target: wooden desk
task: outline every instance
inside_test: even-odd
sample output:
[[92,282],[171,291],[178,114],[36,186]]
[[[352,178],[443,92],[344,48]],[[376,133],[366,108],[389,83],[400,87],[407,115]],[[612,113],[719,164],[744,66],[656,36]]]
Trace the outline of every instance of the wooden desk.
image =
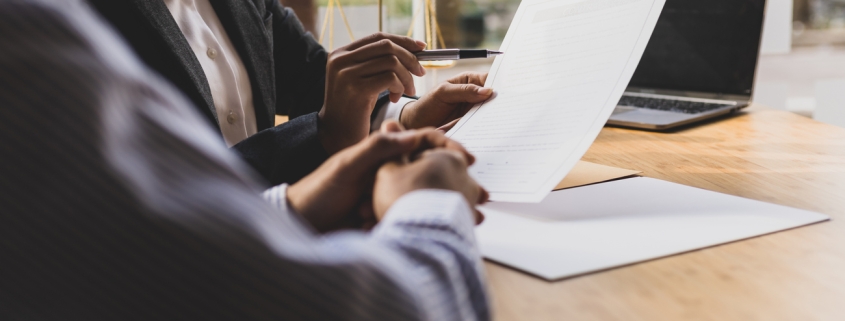
[[275,125],[277,126],[288,121],[289,120],[289,116],[275,115]]
[[845,129],[823,124],[790,113],[753,108],[747,114],[670,134],[654,133],[606,127],[583,159],[596,163],[640,170],[647,176],[729,194],[829,214],[834,220],[828,222],[556,282],[548,282],[491,262],[486,265],[496,320],[721,320],[845,320],[845,174]]

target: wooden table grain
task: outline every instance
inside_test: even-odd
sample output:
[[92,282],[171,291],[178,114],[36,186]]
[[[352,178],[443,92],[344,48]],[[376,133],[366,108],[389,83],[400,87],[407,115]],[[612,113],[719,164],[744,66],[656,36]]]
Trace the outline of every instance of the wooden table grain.
[[555,282],[548,282],[491,262],[485,262],[496,320],[650,320],[845,320],[845,169],[845,129],[820,123],[791,113],[754,107],[747,112],[727,119],[670,133],[656,133],[606,127],[583,159],[591,162],[643,171],[646,176],[733,195],[824,213],[833,217],[831,221]]

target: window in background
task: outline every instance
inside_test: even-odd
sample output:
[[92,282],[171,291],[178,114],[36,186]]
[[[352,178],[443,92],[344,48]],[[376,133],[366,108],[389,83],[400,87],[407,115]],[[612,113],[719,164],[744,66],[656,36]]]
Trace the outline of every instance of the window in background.
[[[845,0],[765,0],[769,6],[765,33],[778,34],[764,39],[779,39],[784,41],[775,42],[764,40],[764,52],[760,60],[754,92],[754,101],[765,106],[786,110],[812,117],[816,108],[834,109],[834,112],[823,111],[815,115],[836,114],[836,110],[845,110],[845,88],[834,88],[845,81]],[[502,42],[520,0],[432,0],[445,47],[497,49]],[[315,36],[319,37],[321,30],[325,30],[322,43],[327,47],[337,48],[356,38],[378,31],[378,0],[339,0],[345,12],[346,22],[335,5],[329,20],[325,19],[329,0],[316,0]],[[385,32],[403,35],[408,34],[416,7],[417,22],[422,20],[420,10],[425,0],[383,0],[384,19],[383,26]],[[438,83],[464,71],[487,72],[493,59],[461,60],[451,68],[434,70],[417,83],[418,93],[425,93]],[[352,31],[351,38],[345,27],[347,23]],[[704,0],[666,0],[671,1],[708,1]],[[819,118],[832,124],[834,121]],[[309,0],[284,0],[289,1],[313,1]],[[776,50],[765,50],[776,46]],[[790,14],[792,22],[789,29]]]
[[[754,97],[754,101],[768,107],[786,110],[841,126],[845,126],[845,117],[830,117],[845,112],[845,0],[793,0],[782,5],[791,5],[792,19],[791,50],[786,53],[763,55],[760,60]],[[769,6],[778,4],[777,0],[767,0]]]
[[845,45],[845,0],[794,0],[793,22],[793,39],[796,46],[840,45]]
[[[516,0],[430,0],[432,5],[432,11],[441,32],[434,36],[437,47],[456,48],[481,48],[498,49],[505,35],[520,1]],[[317,0],[318,7],[315,26],[315,35],[326,48],[335,49],[359,38],[378,31],[378,0]],[[401,35],[407,35],[411,32],[412,20],[416,22],[413,27],[418,33],[413,37],[424,40],[424,12],[425,0],[383,0],[383,28],[385,32]],[[417,82],[418,93],[425,93],[438,83],[462,72],[469,71],[487,72],[493,59],[478,59],[474,60],[459,61],[450,68],[434,69],[424,79]]]
[[[520,0],[432,0],[433,5],[446,47],[478,48],[485,47],[499,48],[512,18],[519,4]],[[384,31],[395,34],[406,35],[410,28],[413,17],[419,22],[424,18],[421,9],[425,0],[384,0]],[[355,38],[377,31],[377,29],[369,30],[370,26],[377,26],[377,0],[339,0]],[[343,44],[342,37],[345,33],[343,17],[335,4],[333,20],[335,37],[338,46]],[[321,30],[330,0],[317,0],[318,10],[316,27],[317,33]]]

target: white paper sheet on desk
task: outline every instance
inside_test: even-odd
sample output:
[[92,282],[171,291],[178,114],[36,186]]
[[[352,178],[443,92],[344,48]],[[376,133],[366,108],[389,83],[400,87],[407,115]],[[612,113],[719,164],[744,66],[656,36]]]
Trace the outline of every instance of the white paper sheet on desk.
[[478,161],[470,170],[471,175],[491,193],[491,201],[540,202],[580,159],[592,143],[611,114],[633,75],[666,0],[523,0],[519,7],[501,47],[505,54],[496,58],[485,85],[494,89],[496,93],[493,99],[470,110],[448,134],[475,154]]
[[482,255],[486,258],[550,280],[568,277],[625,265],[788,229],[829,219],[827,215],[742,198],[649,178],[637,177],[553,192],[541,204],[511,203],[490,203],[479,208],[486,214],[486,219],[476,230],[477,239]]

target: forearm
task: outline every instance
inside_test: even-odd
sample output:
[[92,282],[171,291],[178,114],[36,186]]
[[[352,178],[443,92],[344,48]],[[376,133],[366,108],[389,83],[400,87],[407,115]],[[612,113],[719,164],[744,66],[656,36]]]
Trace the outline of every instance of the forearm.
[[[421,320],[489,320],[490,316],[481,263],[474,239],[472,213],[461,195],[457,193],[437,190],[427,190],[408,194],[396,202],[385,218],[372,233],[344,232],[329,234],[321,238],[321,246],[311,252],[308,259],[314,270],[333,270],[338,284],[348,281],[354,284],[367,284],[366,287],[335,287],[342,289],[349,302],[338,306],[334,312],[358,320],[371,317],[344,310],[342,306],[389,306],[410,314],[402,319]],[[285,194],[287,186],[283,185],[266,190],[262,196],[272,205],[280,209],[283,216],[290,216],[311,231],[306,219],[299,217],[288,205]],[[369,293],[375,288],[381,288],[380,293]],[[315,289],[318,293],[324,289]]]
[[385,95],[385,99],[381,99],[378,101],[371,118],[371,126],[370,130],[371,132],[379,130],[380,127],[384,121],[392,120],[399,121],[403,109],[405,105],[416,100],[416,98],[405,96],[401,98],[398,102],[394,103],[388,100]]
[[232,150],[236,151],[271,187],[284,183],[292,184],[310,173],[324,162],[329,156],[319,139],[318,128],[318,120],[315,112],[287,122],[281,125],[260,132],[233,146]]
[[[474,225],[472,213],[461,195],[457,193],[437,190],[426,190],[408,194],[398,200],[391,208],[385,218],[370,235],[366,246],[375,249],[361,250],[374,254],[382,252],[389,255],[379,258],[397,263],[388,274],[397,273],[393,279],[407,281],[397,289],[414,289],[407,296],[413,299],[419,311],[427,311],[433,314],[419,317],[430,320],[489,320],[490,316],[480,256],[477,250],[473,229]],[[287,213],[293,213],[287,203],[285,196],[286,185],[270,188],[262,195],[268,202]],[[323,239],[330,243],[340,242],[331,235]],[[305,225],[308,220],[296,218]],[[348,243],[356,238],[348,238]]]
[[482,265],[474,235],[474,215],[464,199],[459,193],[439,190],[425,190],[411,193],[404,196],[397,201],[372,233],[372,238],[394,249],[407,265],[405,280],[412,282],[418,299],[423,310],[434,314],[427,317],[433,320],[489,320],[490,316]]

